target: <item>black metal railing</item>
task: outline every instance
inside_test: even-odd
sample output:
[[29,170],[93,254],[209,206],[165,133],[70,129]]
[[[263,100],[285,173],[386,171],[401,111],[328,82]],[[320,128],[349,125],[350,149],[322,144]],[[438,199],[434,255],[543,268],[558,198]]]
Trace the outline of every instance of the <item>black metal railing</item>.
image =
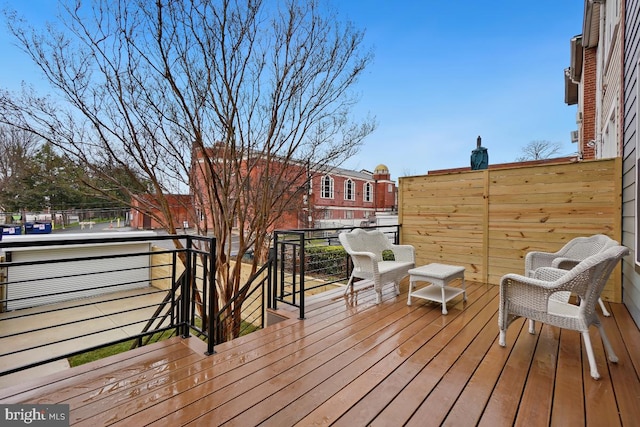
[[212,326],[213,335],[215,342],[223,342],[230,336],[234,337],[246,334],[265,326],[265,301],[268,290],[271,286],[271,277],[269,273],[274,262],[273,251],[271,251],[267,262],[260,267],[228,302],[214,314]]
[[[272,291],[269,296],[269,308],[276,309],[279,302],[298,308],[300,320],[305,318],[305,297],[307,293],[316,289],[334,285],[344,285],[351,273],[352,266],[351,259],[341,247],[338,238],[339,233],[357,228],[370,229],[379,229],[389,236],[390,240],[395,244],[399,243],[399,225],[355,227],[288,230],[277,230],[274,234],[273,250],[275,257],[272,264],[270,274],[274,281]],[[328,247],[335,247],[336,251],[330,251]]]
[[[214,339],[209,339],[215,317],[210,313],[217,304],[216,288],[213,284],[215,275],[215,238],[186,235],[80,238],[65,238],[61,235],[50,239],[32,240],[0,240],[0,251],[3,257],[0,263],[0,376],[5,375],[113,345],[130,342],[132,347],[175,335],[186,337],[194,332],[207,341],[209,353],[213,352]],[[157,244],[168,242],[169,249],[151,250],[151,239]],[[175,248],[173,241],[181,241],[180,249]]]
[[[291,305],[299,309],[299,318],[304,320],[306,294],[323,287],[345,284],[352,267],[350,259],[339,244],[338,233],[357,227],[277,231],[267,260],[235,295],[221,307],[215,284],[215,238],[187,235],[66,238],[62,235],[38,240],[0,240],[0,303],[0,376],[129,341],[131,348],[176,335],[187,337],[194,334],[207,342],[207,354],[213,353],[215,345],[265,325],[265,308],[277,309],[279,303]],[[382,229],[397,244],[399,237],[399,226],[361,227]],[[180,241],[177,250],[173,241]]]

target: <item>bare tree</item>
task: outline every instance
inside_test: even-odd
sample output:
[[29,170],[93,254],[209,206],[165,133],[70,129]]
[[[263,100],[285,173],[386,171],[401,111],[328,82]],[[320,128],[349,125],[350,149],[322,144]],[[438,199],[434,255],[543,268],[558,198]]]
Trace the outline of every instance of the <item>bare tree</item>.
[[[354,154],[375,125],[370,117],[356,123],[349,113],[357,98],[353,88],[372,56],[362,47],[363,33],[314,0],[273,2],[258,0],[160,0],[154,1],[94,0],[88,8],[79,0],[66,3],[61,12],[62,31],[50,26],[43,34],[30,27],[14,13],[8,15],[9,27],[23,49],[41,69],[64,102],[56,105],[25,91],[18,100],[5,95],[0,102],[0,120],[21,123],[24,128],[34,131],[86,166],[109,165],[131,172],[131,180],[142,176],[161,214],[157,218],[169,232],[176,232],[167,194],[191,189],[205,221],[196,216],[189,221],[198,226],[201,234],[213,233],[217,239],[217,283],[222,305],[240,290],[240,263],[232,264],[230,238],[237,225],[239,236],[238,260],[249,250],[254,250],[253,272],[264,259],[272,228],[281,216],[296,209],[310,171],[336,166]],[[129,196],[144,203],[151,198],[129,192]],[[117,186],[121,184],[113,177],[103,176]]]
[[530,142],[522,148],[522,156],[516,158],[516,161],[538,160],[551,158],[559,153],[561,148],[560,144],[544,140],[535,140]]

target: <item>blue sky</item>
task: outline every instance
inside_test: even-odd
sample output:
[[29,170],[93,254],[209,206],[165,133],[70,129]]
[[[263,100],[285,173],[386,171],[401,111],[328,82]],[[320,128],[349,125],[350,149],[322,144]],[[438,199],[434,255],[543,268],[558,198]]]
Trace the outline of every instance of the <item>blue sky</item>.
[[[563,71],[569,64],[569,40],[582,30],[583,1],[574,0],[539,0],[535,2],[517,0],[473,1],[441,1],[333,0],[339,16],[352,21],[365,32],[365,44],[373,49],[375,57],[357,87],[362,100],[354,112],[355,116],[374,115],[379,127],[366,140],[359,154],[348,160],[343,167],[373,170],[380,162],[388,166],[394,180],[400,176],[425,174],[428,170],[467,166],[478,135],[489,152],[489,163],[513,162],[526,144],[536,139],[560,143],[562,156],[577,152],[577,145],[570,143],[570,131],[575,130],[576,107],[565,105]],[[7,89],[17,89],[23,79],[38,85],[40,78],[29,61],[13,44],[5,30],[0,35],[0,51],[5,65],[0,68],[0,85]],[[55,2],[51,0],[3,1],[37,23],[55,15]]]
[[535,2],[515,0],[479,1],[402,1],[342,1],[339,6],[341,13],[366,30],[366,39],[374,48],[375,60],[361,82],[362,100],[359,108],[377,116],[379,127],[369,138],[359,156],[348,161],[345,166],[372,170],[379,162],[389,166],[392,177],[421,174],[434,169],[469,166],[470,155],[480,134],[484,146],[488,148],[490,163],[510,162],[520,155],[523,146],[536,139],[560,143],[562,155],[574,154],[578,147],[570,142],[570,131],[575,130],[576,107],[564,104],[564,68],[569,66],[570,38],[582,32],[582,0],[540,0]]

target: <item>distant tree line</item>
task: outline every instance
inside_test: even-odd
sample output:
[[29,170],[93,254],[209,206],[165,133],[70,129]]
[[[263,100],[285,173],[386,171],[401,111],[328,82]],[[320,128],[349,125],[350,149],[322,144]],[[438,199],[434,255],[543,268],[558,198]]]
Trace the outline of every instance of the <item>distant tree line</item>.
[[[89,208],[120,207],[130,204],[127,196],[118,188],[109,188],[109,184],[99,175],[92,173],[67,156],[61,154],[49,143],[44,142],[31,133],[5,125],[0,127],[0,211],[8,212],[58,210]],[[113,176],[118,176],[122,182],[127,183],[127,172],[102,164],[101,168]],[[130,182],[129,185],[135,187],[138,183]],[[143,187],[138,191],[146,191]]]

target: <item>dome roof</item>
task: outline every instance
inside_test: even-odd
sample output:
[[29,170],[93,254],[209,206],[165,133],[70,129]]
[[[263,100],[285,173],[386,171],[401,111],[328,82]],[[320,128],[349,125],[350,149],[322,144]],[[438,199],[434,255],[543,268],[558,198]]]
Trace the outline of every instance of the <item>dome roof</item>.
[[387,166],[383,164],[380,164],[375,168],[374,173],[377,174],[388,174],[389,172],[388,168]]

